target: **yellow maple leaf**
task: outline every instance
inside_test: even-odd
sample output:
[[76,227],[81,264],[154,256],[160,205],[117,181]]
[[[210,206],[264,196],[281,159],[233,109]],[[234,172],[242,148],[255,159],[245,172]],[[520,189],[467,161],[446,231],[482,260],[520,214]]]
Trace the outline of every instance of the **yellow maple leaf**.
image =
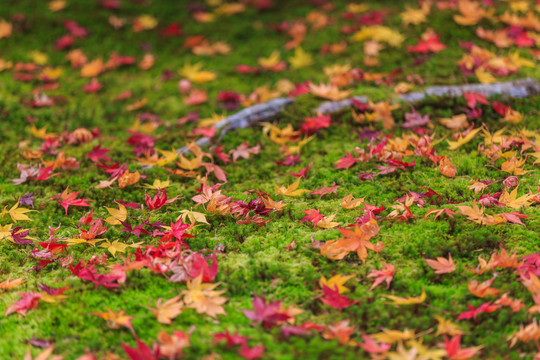
[[335,214],[328,216],[324,216],[323,219],[318,222],[317,221],[316,227],[324,229],[334,228],[338,226],[340,224],[339,223],[332,220],[335,218],[336,214]]
[[393,30],[388,27],[380,25],[375,25],[373,26],[365,26],[359,31],[354,34],[351,39],[353,41],[362,41],[366,39],[373,39],[381,42],[385,42],[394,47],[399,47],[405,39],[403,35],[398,32]]
[[393,302],[391,303],[398,306],[403,305],[410,305],[419,304],[424,302],[426,298],[426,294],[423,288],[422,291],[421,295],[414,297],[409,296],[407,297],[402,297],[391,295],[382,295]]
[[203,64],[199,63],[192,65],[190,63],[186,63],[183,68],[179,71],[179,75],[180,75],[195,83],[202,83],[209,82],[213,80],[217,77],[216,73],[206,70],[202,70],[202,65]]
[[305,193],[310,191],[311,190],[303,189],[298,189],[300,182],[300,178],[287,187],[283,186],[279,187],[275,184],[275,192],[280,195],[290,196],[295,197],[300,196]]
[[477,134],[481,129],[482,128],[478,128],[470,131],[466,136],[462,137],[460,137],[457,141],[453,141],[447,140],[447,142],[449,146],[449,150],[455,150],[462,146],[462,145],[466,144],[472,140]]
[[260,57],[257,60],[257,61],[259,65],[265,68],[271,68],[277,65],[280,61],[280,53],[278,50],[274,50],[268,58]]
[[158,179],[154,180],[153,184],[145,184],[144,187],[157,190],[161,189],[165,189],[170,186],[170,182],[169,180],[163,181],[162,181]]
[[48,303],[53,303],[60,302],[68,298],[70,296],[65,294],[51,295],[47,293],[42,293],[40,300],[40,301],[44,301]]
[[450,320],[447,320],[440,316],[435,316],[435,318],[438,322],[437,329],[435,336],[444,335],[446,334],[452,336],[458,335],[463,333],[463,332],[458,325],[454,323]]
[[[525,164],[526,160],[527,159],[519,159],[514,156],[515,152],[511,152],[513,153],[509,154],[510,158],[501,165],[501,170],[513,175],[523,175],[529,172],[521,168],[521,166]],[[507,158],[502,153],[501,156]]]
[[30,54],[29,54],[33,62],[38,65],[43,65],[47,63],[48,62],[48,58],[47,54],[43,53],[39,51],[31,51]]
[[496,79],[490,72],[486,71],[485,67],[480,67],[474,70],[476,76],[480,82],[480,83],[485,84],[489,84],[493,83],[497,81]]
[[33,124],[29,128],[32,135],[37,138],[44,140],[52,138],[55,138],[57,135],[54,133],[47,133],[47,127],[44,127],[40,129],[36,128]]
[[65,239],[61,239],[60,241],[63,241],[68,243],[68,245],[85,244],[89,244],[94,246],[99,242],[106,240],[104,239],[92,239],[74,238],[69,238]]
[[534,62],[524,58],[520,57],[519,52],[516,51],[509,55],[509,58],[512,63],[518,68],[523,67],[529,67],[533,68],[535,67],[535,63]]
[[348,291],[350,290],[343,285],[350,279],[355,277],[351,275],[347,276],[343,276],[339,274],[334,276],[329,279],[327,279],[323,276],[322,275],[319,281],[319,285],[322,289],[324,285],[325,285],[333,290],[337,287],[338,291],[340,294]]
[[46,67],[45,67],[40,74],[39,77],[42,80],[56,80],[60,78],[60,77],[63,73],[63,69],[59,67],[58,68]]
[[185,209],[180,211],[182,213],[181,214],[177,219],[181,217],[183,222],[186,223],[186,219],[188,219],[191,224],[200,223],[209,224],[206,219],[206,218],[205,214],[199,212],[195,212],[190,210]]
[[358,207],[362,205],[364,201],[365,198],[360,198],[354,199],[352,193],[350,193],[350,194],[346,196],[341,200],[341,204],[342,208],[347,209],[353,209]]
[[295,50],[294,56],[288,59],[291,66],[293,69],[297,69],[310,66],[314,64],[314,61],[312,55],[304,51],[301,47],[297,47]]
[[415,337],[415,332],[407,329],[403,330],[403,331],[387,329],[383,329],[382,332],[371,335],[371,337],[377,341],[391,344],[400,341],[411,339]]
[[170,151],[163,150],[159,150],[157,151],[163,155],[163,156],[156,161],[155,165],[159,166],[163,166],[173,161],[178,157],[178,153],[174,150]]
[[35,211],[37,210],[32,210],[24,208],[19,208],[19,204],[18,200],[9,210],[10,211],[6,211],[6,206],[0,215],[2,217],[8,213],[13,221],[13,222],[22,221],[33,221],[26,214],[25,216],[26,213]]
[[186,170],[194,170],[200,167],[201,167],[202,156],[199,156],[192,159],[188,159],[181,154],[179,155],[180,161],[181,162],[176,162],[179,167]]
[[402,23],[403,25],[407,26],[411,24],[418,25],[426,21],[427,20],[426,16],[429,12],[429,5],[426,3],[427,6],[417,9],[411,8],[410,6],[406,6],[406,10],[399,15],[401,15]]
[[140,247],[138,246],[144,242],[133,243],[135,244],[130,244],[122,243],[117,240],[113,241],[112,243],[107,240],[104,240],[106,241],[98,246],[105,248],[114,256],[115,256],[116,252],[125,252],[125,251],[128,247],[135,248]]
[[[11,229],[13,225],[14,224],[7,224],[3,226],[0,226],[0,240],[4,239],[8,239],[11,240]],[[0,215],[3,217],[4,213],[3,211]]]
[[138,32],[155,28],[158,24],[158,20],[154,17],[150,15],[146,14],[144,14],[134,19],[133,24],[133,28],[135,32]]
[[105,207],[111,216],[105,219],[105,223],[106,222],[112,225],[121,225],[121,221],[125,221],[127,217],[127,210],[125,206],[119,203],[118,202],[119,208],[120,209],[108,208],[110,207]]
[[527,207],[531,205],[531,202],[535,195],[531,193],[525,194],[518,198],[517,195],[518,187],[514,188],[509,194],[505,187],[498,201],[505,204],[505,206],[515,209],[518,209],[522,207]]

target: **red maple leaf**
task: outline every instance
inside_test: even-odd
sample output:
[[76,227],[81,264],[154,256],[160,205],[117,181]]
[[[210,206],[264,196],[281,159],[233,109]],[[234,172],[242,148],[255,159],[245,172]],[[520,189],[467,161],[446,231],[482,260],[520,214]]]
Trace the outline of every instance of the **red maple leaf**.
[[245,344],[247,341],[247,337],[238,335],[238,332],[231,334],[228,330],[224,330],[226,331],[222,333],[218,333],[213,336],[214,338],[212,344],[216,344],[222,341],[222,340],[226,340],[226,343],[227,347],[232,347],[232,346]]
[[304,118],[304,123],[301,124],[301,132],[305,133],[309,135],[322,129],[330,127],[331,119],[330,115],[322,115],[322,114],[315,117]]
[[347,297],[340,294],[337,285],[334,285],[334,290],[323,284],[324,297],[320,298],[323,303],[336,309],[340,309],[348,307],[352,304]]
[[97,163],[101,159],[108,161],[112,160],[107,156],[105,155],[110,151],[112,151],[109,149],[101,148],[101,145],[98,145],[93,148],[91,152],[87,154],[87,157],[92,161]]
[[36,308],[40,299],[42,295],[39,293],[30,292],[28,293],[20,293],[21,299],[17,301],[13,304],[7,307],[5,313],[5,317],[12,313],[17,312],[25,317],[28,310]]
[[296,173],[292,172],[290,174],[295,177],[304,177],[306,176],[308,171],[312,168],[313,164],[314,163],[310,163],[310,165],[301,169],[300,171]]
[[178,196],[174,198],[170,199],[167,199],[167,194],[165,189],[158,189],[157,194],[153,197],[152,198],[145,192],[145,202],[148,207],[150,210],[157,209],[161,208],[163,206],[171,203],[175,201],[179,198]]
[[242,310],[245,316],[253,321],[253,324],[262,324],[263,328],[270,329],[281,323],[285,322],[292,317],[281,309],[281,301],[271,302],[267,302],[264,296],[254,296],[253,303],[253,310]]
[[206,259],[197,253],[193,253],[193,254],[190,258],[191,262],[191,266],[188,271],[189,277],[196,278],[202,274],[202,282],[210,282],[214,280],[217,274],[218,270],[218,265],[216,256],[215,252],[211,257],[212,261],[210,267],[208,264]]
[[408,46],[407,48],[409,52],[422,53],[434,52],[437,53],[447,48],[445,44],[440,43],[439,39],[439,35],[432,34],[424,39],[420,39],[417,45],[413,46]]
[[498,305],[491,305],[491,302],[487,302],[476,308],[470,304],[466,306],[468,306],[469,310],[461,313],[458,318],[458,320],[476,318],[479,314],[484,313],[489,313],[493,312],[498,309]]
[[445,335],[445,347],[447,354],[448,358],[452,360],[463,360],[468,359],[472,357],[479,351],[481,347],[477,347],[461,348],[461,335],[456,335],[449,340]]
[[61,200],[56,200],[65,210],[67,215],[69,205],[70,206],[90,207],[91,205],[86,202],[89,201],[94,201],[90,199],[76,199],[80,191],[74,192],[69,193],[69,185],[63,193],[55,195],[50,199],[55,199],[61,196]]
[[302,211],[307,215],[302,218],[301,223],[309,221],[313,223],[314,228],[316,227],[317,223],[324,219],[324,215],[319,212],[321,211],[314,209],[308,209]]
[[347,169],[351,167],[360,161],[349,153],[347,152],[346,151],[346,156],[342,158],[339,159],[336,163],[336,169]]
[[159,352],[158,350],[154,352],[150,347],[140,340],[141,339],[136,338],[137,348],[131,347],[123,343],[122,346],[127,356],[132,360],[159,360]]
[[310,193],[310,195],[320,195],[321,199],[324,195],[331,193],[333,193],[337,194],[337,190],[340,186],[339,185],[335,185],[335,182],[333,182],[333,185],[329,187],[325,187],[323,188],[317,189]]
[[471,92],[464,92],[464,98],[466,99],[467,105],[468,107],[473,109],[476,108],[477,103],[480,103],[488,106],[489,102],[483,94]]
[[373,277],[375,277],[375,280],[369,290],[371,290],[383,282],[386,282],[387,286],[387,290],[388,289],[392,280],[394,276],[395,269],[394,265],[388,264],[384,262],[382,262],[382,269],[380,270],[374,270],[367,276],[368,278]]
[[263,353],[265,349],[264,346],[260,345],[252,347],[248,347],[247,343],[243,343],[241,349],[238,353],[241,356],[246,359],[250,360],[257,359],[261,358]]

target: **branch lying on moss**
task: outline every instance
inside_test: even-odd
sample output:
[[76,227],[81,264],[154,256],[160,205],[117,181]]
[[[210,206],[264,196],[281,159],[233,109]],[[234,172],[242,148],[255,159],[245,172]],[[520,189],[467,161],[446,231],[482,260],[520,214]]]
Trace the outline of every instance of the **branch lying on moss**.
[[[217,141],[218,143],[222,139],[227,132],[240,128],[245,128],[250,127],[258,123],[271,120],[278,116],[286,106],[294,102],[295,98],[278,98],[246,108],[222,120],[213,126],[219,129],[223,128]],[[367,98],[358,96],[352,98],[339,101],[327,101],[322,103],[317,107],[316,112],[323,114],[335,112],[351,106],[353,100],[367,102]],[[197,145],[202,146],[208,145],[212,138],[204,137],[196,141]],[[177,152],[184,154],[190,150],[185,146],[177,150]]]
[[[501,94],[504,96],[514,98],[522,98],[534,95],[540,93],[540,84],[529,78],[519,80],[489,84],[471,84],[448,86],[437,86],[429,87],[421,92],[415,92],[401,95],[400,98],[409,103],[423,100],[426,96],[448,96],[452,97],[461,96],[466,92],[474,92],[489,96],[496,94]],[[250,127],[258,123],[276,118],[283,110],[287,106],[294,102],[295,98],[278,98],[262,103],[244,109],[222,120],[213,126],[219,129],[223,128],[217,142],[220,142],[224,135],[231,130]],[[353,100],[364,102],[368,100],[366,97],[357,96],[352,98],[338,101],[327,101],[320,104],[314,111],[323,114],[331,113],[339,111],[352,105]],[[195,142],[200,146],[204,146],[210,144],[212,139],[204,136]],[[185,146],[176,151],[185,155],[190,150]]]
[[497,94],[512,98],[522,98],[531,96],[540,93],[540,84],[530,78],[526,78],[526,79],[488,84],[470,84],[446,86],[435,86],[429,87],[423,91],[404,94],[400,95],[401,99],[407,102],[415,102],[423,100],[426,96],[445,96],[454,97],[461,96],[466,92],[470,92],[479,93],[488,97]]

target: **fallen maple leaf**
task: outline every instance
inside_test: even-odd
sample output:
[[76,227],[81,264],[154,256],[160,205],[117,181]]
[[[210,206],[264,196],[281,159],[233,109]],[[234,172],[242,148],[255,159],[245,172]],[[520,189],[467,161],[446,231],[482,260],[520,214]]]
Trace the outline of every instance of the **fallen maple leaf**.
[[160,355],[166,357],[170,359],[174,359],[181,358],[183,352],[186,347],[190,346],[189,333],[187,334],[181,331],[174,330],[172,335],[164,331],[160,331],[157,336],[157,338],[159,345],[159,349]]
[[193,280],[187,282],[187,290],[183,290],[182,293],[184,302],[187,307],[195,309],[200,314],[204,313],[215,318],[218,314],[226,315],[223,305],[228,299],[222,296],[221,295],[226,291],[222,290],[214,290],[221,283],[210,284],[212,283],[202,283],[202,274]]
[[98,246],[101,247],[106,248],[114,257],[117,252],[119,252],[124,253],[125,251],[128,247],[135,248],[136,248],[143,243],[142,242],[131,244],[122,243],[117,239],[112,242],[112,243],[107,240],[103,240],[105,241]]
[[408,296],[410,297],[402,297],[391,295],[382,295],[392,301],[392,304],[397,306],[404,305],[410,305],[419,304],[424,302],[426,298],[426,294],[424,290],[423,288],[422,291],[421,295],[414,297]]
[[90,199],[76,199],[80,191],[74,192],[69,193],[69,185],[62,193],[54,196],[50,199],[55,199],[61,196],[61,200],[57,200],[58,204],[60,204],[65,210],[67,216],[68,207],[71,206],[92,207],[86,201],[94,201]]
[[239,157],[241,157],[245,159],[249,159],[250,155],[253,154],[258,154],[260,151],[260,147],[259,145],[249,148],[249,143],[247,142],[243,142],[243,143],[239,145],[236,149],[232,149],[229,153],[232,155],[233,161],[234,162],[236,162]]
[[260,324],[267,329],[271,329],[280,324],[287,321],[292,317],[286,312],[282,310],[281,301],[268,302],[264,296],[259,297],[256,294],[253,299],[253,310],[241,310],[247,318],[253,321],[253,324]]
[[337,190],[340,186],[339,185],[335,185],[335,181],[332,186],[328,187],[324,187],[319,189],[317,189],[311,192],[310,195],[320,195],[320,198],[325,195],[330,193],[334,193],[337,194]]
[[471,141],[477,134],[483,128],[478,128],[468,132],[467,135],[460,137],[457,141],[453,141],[447,140],[447,142],[449,146],[449,150],[455,150],[462,146],[463,145]]
[[487,302],[476,308],[470,304],[466,306],[468,306],[469,310],[461,313],[458,318],[458,320],[469,319],[473,318],[475,319],[479,314],[484,313],[490,313],[495,311],[498,309],[498,305],[492,305],[491,302]]
[[452,178],[455,178],[457,169],[447,157],[443,157],[440,161],[439,166],[439,170],[444,176]]
[[12,33],[12,24],[2,19],[0,19],[0,39],[10,37]]
[[450,253],[448,259],[441,257],[437,257],[437,259],[436,260],[428,259],[424,259],[429,266],[433,269],[434,269],[436,274],[443,274],[452,272],[456,270],[456,265],[455,267],[454,263]]
[[127,216],[127,210],[125,206],[119,203],[118,202],[119,208],[117,209],[105,207],[111,216],[105,219],[105,223],[106,222],[112,225],[121,225],[121,222],[126,220]]
[[495,296],[499,294],[501,290],[494,288],[490,287],[490,286],[496,278],[492,278],[479,284],[477,280],[473,280],[467,283],[468,290],[474,295],[478,297],[482,298],[486,296]]
[[347,276],[343,276],[339,274],[334,276],[327,280],[324,276],[320,277],[319,284],[322,289],[325,285],[326,286],[332,289],[336,288],[336,286],[340,294],[350,290],[343,285],[350,279],[355,277],[351,275]]
[[341,200],[341,204],[342,208],[347,209],[353,209],[358,207],[362,205],[365,199],[366,198],[362,198],[354,199],[352,193],[350,193],[350,194],[346,196]]
[[300,182],[300,178],[287,187],[283,186],[279,187],[275,184],[275,192],[280,195],[290,196],[295,197],[300,196],[305,193],[310,191],[311,190],[303,189],[298,189]]
[[360,226],[355,226],[354,230],[343,229],[339,229],[344,238],[325,242],[321,249],[321,254],[335,260],[343,259],[346,255],[352,251],[356,251],[361,261],[365,262],[367,255],[367,250],[369,249],[376,252],[381,252],[384,248],[383,243],[379,242],[376,244],[371,243],[369,240],[377,234],[379,230],[376,220],[371,219],[366,223]]
[[22,284],[25,281],[21,278],[20,278],[12,280],[8,277],[7,279],[2,282],[0,282],[0,290],[8,290],[16,287]]
[[150,308],[152,314],[156,316],[158,322],[164,324],[171,324],[173,319],[180,315],[183,309],[184,303],[178,299],[180,299],[180,295],[178,295],[164,302],[163,303],[160,297],[156,302],[156,308]]
[[479,346],[466,348],[461,348],[461,335],[459,334],[449,340],[445,335],[445,348],[447,357],[451,360],[463,360],[468,359],[476,355],[483,346]]
[[518,198],[517,195],[518,187],[517,187],[509,193],[505,187],[498,201],[513,209],[518,209],[522,207],[527,207],[531,205],[531,201],[535,196],[531,193],[523,195]]
[[390,286],[390,284],[393,279],[395,271],[395,266],[384,262],[381,262],[382,266],[382,270],[374,270],[366,277],[370,278],[374,277],[375,279],[372,285],[369,289],[370,291],[383,282],[386,282],[387,290]]
[[439,119],[439,122],[448,128],[452,130],[459,130],[467,128],[469,125],[466,114],[458,114],[460,115],[456,115],[449,118],[443,118]]
[[11,305],[6,308],[5,312],[5,316],[7,316],[15,312],[16,312],[24,316],[26,316],[28,310],[36,308],[40,299],[42,295],[39,293],[30,292],[28,293],[20,293],[21,299],[17,301]]
[[179,71],[179,75],[180,75],[186,78],[190,81],[196,83],[202,83],[209,82],[215,79],[218,76],[214,72],[202,70],[202,64],[200,63],[192,65],[188,63]]
[[309,222],[308,221],[313,223],[313,227],[315,228],[320,221],[323,220],[324,216],[325,215],[321,214],[319,210],[315,209],[308,209],[302,211],[306,214],[300,221],[300,223],[307,222]]
[[338,309],[348,308],[352,304],[349,299],[345,296],[341,295],[338,289],[338,285],[336,284],[331,288],[325,285],[323,287],[324,297],[319,298],[325,304],[333,308]]
[[93,314],[103,319],[107,322],[107,326],[112,329],[117,329],[123,326],[133,331],[133,328],[131,322],[133,318],[132,316],[126,315],[124,310],[114,311],[108,308],[106,312],[94,312]]
[[4,216],[5,214],[9,214],[13,222],[22,221],[30,221],[33,219],[31,219],[26,215],[25,214],[29,212],[35,211],[37,210],[32,210],[24,208],[19,208],[19,206],[20,202],[18,201],[8,210],[10,211],[6,211],[7,206],[4,209],[0,214],[0,218]]

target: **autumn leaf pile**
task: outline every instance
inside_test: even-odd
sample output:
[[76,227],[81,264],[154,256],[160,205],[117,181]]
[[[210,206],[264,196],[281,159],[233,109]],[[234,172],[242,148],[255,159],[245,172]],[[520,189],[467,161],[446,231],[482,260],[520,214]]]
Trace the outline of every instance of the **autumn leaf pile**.
[[[224,1],[51,0],[46,2],[18,1],[0,7],[0,279],[0,359],[292,359],[540,359],[540,134],[539,95],[517,99],[468,91],[454,97],[430,97],[410,105],[399,96],[431,85],[473,83],[489,84],[526,77],[539,80],[540,2],[523,0],[428,0],[415,2],[242,0]],[[277,117],[243,129],[223,129],[220,122],[237,111],[281,97],[294,100]],[[314,111],[322,102],[338,102],[357,96],[333,114]]]

